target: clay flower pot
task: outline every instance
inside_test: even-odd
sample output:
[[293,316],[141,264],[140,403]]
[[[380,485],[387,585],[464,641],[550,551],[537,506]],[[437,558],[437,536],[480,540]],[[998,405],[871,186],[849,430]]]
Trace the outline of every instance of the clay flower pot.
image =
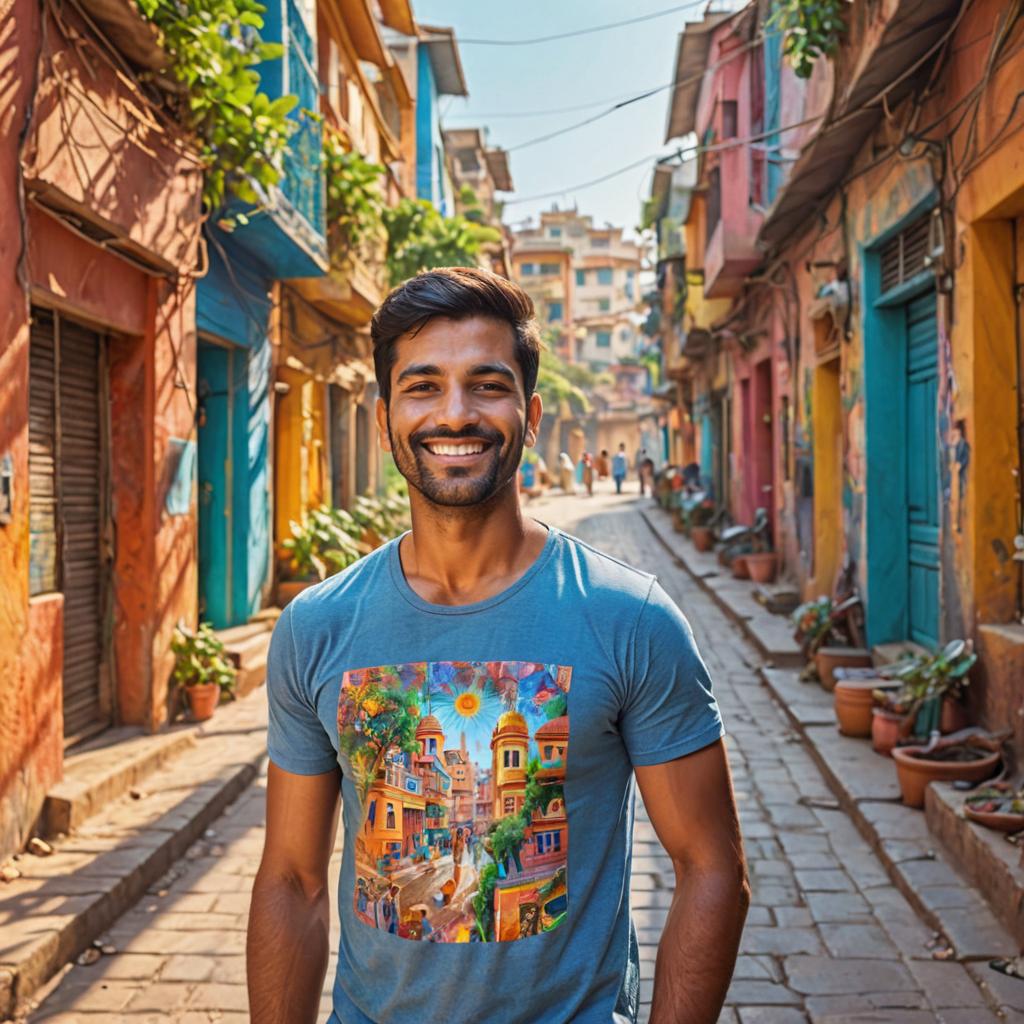
[[743,580],[751,578],[747,568],[746,555],[736,555],[731,564],[732,574],[734,578]]
[[681,509],[677,508],[673,510],[672,518],[674,531],[678,533],[685,533],[687,525],[682,513]]
[[834,690],[834,705],[839,733],[847,736],[865,738],[872,735],[873,690],[884,685],[884,681],[879,679],[837,680]]
[[745,555],[746,566],[751,579],[755,582],[764,584],[773,582],[776,576],[778,564],[777,554],[773,552],[761,552]]
[[966,708],[957,700],[949,696],[945,696],[942,701],[939,726],[941,734],[948,734],[956,732],[968,727],[970,723]]
[[1001,758],[998,750],[988,750],[975,747],[969,748],[977,754],[976,759],[967,761],[940,760],[942,753],[965,744],[945,744],[941,741],[928,756],[922,756],[925,746],[896,747],[892,750],[904,805],[923,809],[927,785],[933,781],[962,781],[979,782],[993,775]]
[[287,580],[283,579],[278,581],[276,588],[276,601],[278,606],[283,608],[300,593],[306,589],[316,584],[319,581],[313,580]]
[[836,681],[833,672],[836,667],[869,667],[873,664],[870,651],[862,648],[824,646],[819,648],[815,656],[815,664],[822,687],[830,693],[835,689]]
[[872,746],[875,752],[884,756],[891,756],[892,751],[901,737],[902,730],[908,716],[903,713],[892,711],[886,708],[874,707],[872,711],[871,736],[872,740]]
[[691,528],[690,536],[696,550],[700,552],[708,552],[713,548],[714,542],[714,535],[712,529],[706,526],[695,526]]
[[190,715],[193,721],[204,721],[210,719],[213,715],[220,699],[220,687],[216,682],[186,686],[186,694],[190,710]]

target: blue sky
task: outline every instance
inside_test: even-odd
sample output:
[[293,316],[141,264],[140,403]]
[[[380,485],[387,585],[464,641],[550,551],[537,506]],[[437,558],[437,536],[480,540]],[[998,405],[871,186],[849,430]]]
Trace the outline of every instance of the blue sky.
[[[507,149],[600,112],[603,107],[544,116],[498,117],[489,115],[539,111],[580,105],[600,100],[614,101],[672,81],[677,36],[686,19],[699,20],[702,4],[695,4],[689,9],[625,27],[566,40],[516,47],[461,44],[460,50],[470,95],[468,100],[444,99],[445,126],[485,126],[490,143]],[[576,202],[582,212],[592,214],[595,220],[633,229],[639,221],[641,200],[647,195],[653,161],[592,188],[575,191],[568,187],[592,179],[646,156],[669,151],[662,145],[669,92],[665,91],[561,137],[510,153],[511,171],[516,190],[511,200],[566,188],[557,199],[510,204],[505,218],[511,225],[558,202],[563,207]],[[414,0],[415,15],[422,23],[455,27],[457,38],[520,39],[614,22],[678,6],[686,0],[643,0],[634,5],[615,0]]]

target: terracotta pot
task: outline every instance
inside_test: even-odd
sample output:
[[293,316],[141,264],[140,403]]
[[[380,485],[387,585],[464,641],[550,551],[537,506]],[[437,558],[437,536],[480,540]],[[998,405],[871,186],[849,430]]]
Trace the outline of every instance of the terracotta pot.
[[815,656],[815,664],[822,687],[830,693],[834,690],[836,683],[833,673],[834,669],[840,667],[869,667],[873,664],[870,651],[862,648],[824,646],[819,648]]
[[902,729],[907,718],[906,714],[896,712],[880,707],[873,707],[872,712],[871,730],[872,746],[875,752],[884,756],[891,756],[892,751],[900,739]]
[[279,580],[276,589],[276,600],[279,607],[283,608],[300,593],[304,590],[314,585],[319,581],[287,580]]
[[914,808],[923,808],[928,784],[933,781],[955,781],[960,780],[979,782],[992,776],[1000,760],[1000,753],[996,751],[979,751],[982,755],[978,760],[967,762],[951,762],[923,759],[913,755],[924,750],[924,746],[895,747],[891,752],[896,764],[903,803]]
[[873,690],[884,682],[874,678],[874,680],[837,681],[834,691],[834,704],[839,732],[844,735],[863,738],[871,736],[872,730]]
[[695,526],[691,528],[690,536],[696,550],[700,552],[708,552],[714,547],[714,535],[712,529],[706,526]]
[[210,719],[213,715],[220,699],[220,686],[215,683],[207,683],[185,687],[192,721],[204,721]]
[[971,725],[966,709],[963,704],[947,695],[942,701],[939,727],[941,733],[946,734],[957,732]]
[[734,578],[743,580],[751,578],[747,570],[746,555],[735,556],[731,564],[732,574]]
[[772,583],[776,576],[778,561],[776,552],[751,553],[745,556],[747,569],[752,580],[758,583]]

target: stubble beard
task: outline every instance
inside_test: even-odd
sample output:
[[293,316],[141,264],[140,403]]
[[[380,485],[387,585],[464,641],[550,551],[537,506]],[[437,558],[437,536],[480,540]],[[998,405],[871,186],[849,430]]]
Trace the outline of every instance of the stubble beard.
[[[420,493],[428,503],[440,509],[470,508],[485,505],[513,480],[521,460],[525,441],[525,431],[521,428],[509,441],[498,431],[475,430],[470,432],[432,431],[401,437],[393,433],[389,420],[388,431],[393,457],[397,468],[410,486]],[[427,464],[421,439],[480,440],[491,444],[485,453],[488,463],[482,471],[461,467],[452,467],[440,474],[434,473]]]

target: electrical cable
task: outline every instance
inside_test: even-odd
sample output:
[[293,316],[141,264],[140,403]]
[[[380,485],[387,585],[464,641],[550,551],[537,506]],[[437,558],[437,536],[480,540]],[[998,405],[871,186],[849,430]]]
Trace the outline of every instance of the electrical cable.
[[656,19],[685,10],[704,6],[708,0],[690,0],[690,2],[666,9],[612,23],[584,28],[551,35],[519,40],[460,38],[458,42],[460,46],[469,45],[519,46],[560,40],[586,35]]

